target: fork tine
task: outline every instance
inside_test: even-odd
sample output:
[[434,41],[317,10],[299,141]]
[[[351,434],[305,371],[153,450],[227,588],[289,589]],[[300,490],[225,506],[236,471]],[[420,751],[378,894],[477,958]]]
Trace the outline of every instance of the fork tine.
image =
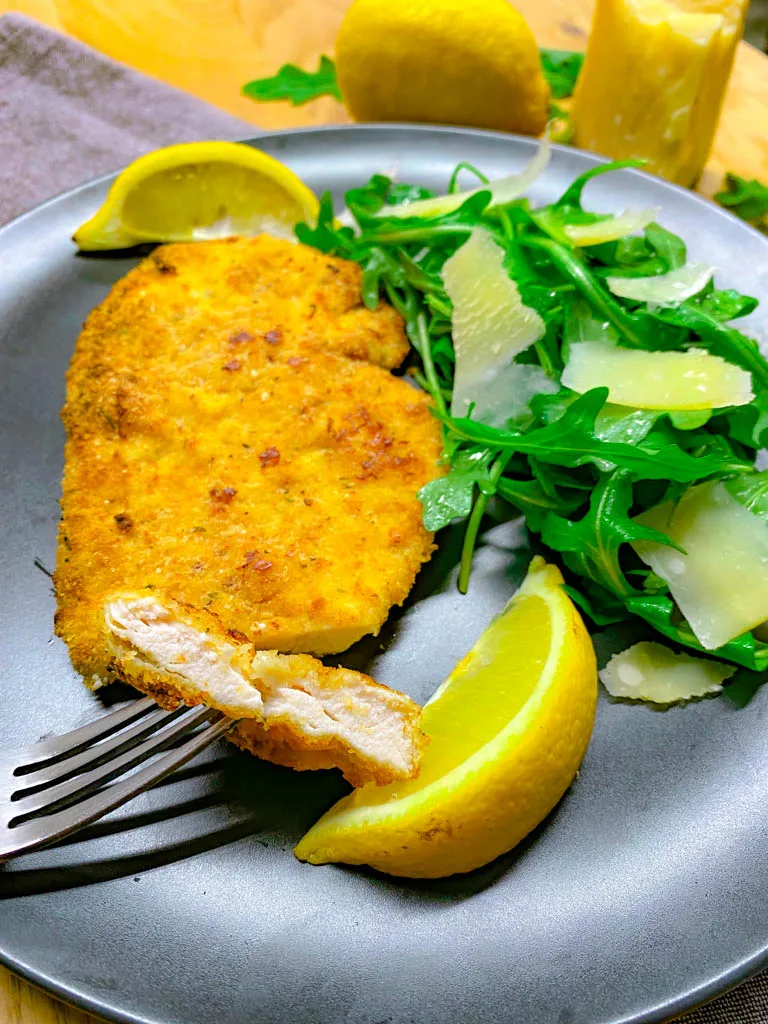
[[44,817],[31,819],[18,826],[0,831],[0,860],[47,845],[72,833],[98,819],[147,789],[200,752],[232,728],[235,723],[232,719],[222,718],[191,738],[183,745],[167,753],[131,776],[106,788],[77,805]]
[[16,751],[20,766],[32,765],[36,762],[46,760],[63,755],[76,753],[85,746],[99,739],[107,736],[136,718],[146,713],[156,706],[155,701],[145,696],[101,717],[94,722],[64,734],[27,746]]
[[[23,772],[13,772],[18,780],[19,789],[31,789],[61,781],[73,774],[114,759],[119,753],[136,745],[141,738],[150,732],[155,732],[165,724],[173,721],[189,709],[183,705],[172,712],[159,708],[143,716],[127,729],[123,729],[98,743],[89,746],[70,757],[60,757],[51,763],[50,759],[30,766]],[[12,799],[20,798],[13,795]]]
[[[72,802],[82,799],[111,780],[145,760],[151,755],[164,749],[177,738],[189,732],[203,722],[214,716],[218,719],[222,714],[202,705],[181,714],[167,726],[137,745],[99,766],[41,790],[35,788],[28,797],[22,789],[11,795],[12,807],[17,811],[8,824],[13,828],[13,822],[38,812],[45,814],[47,807],[55,808],[64,800]],[[24,778],[35,784],[37,780],[37,772]]]

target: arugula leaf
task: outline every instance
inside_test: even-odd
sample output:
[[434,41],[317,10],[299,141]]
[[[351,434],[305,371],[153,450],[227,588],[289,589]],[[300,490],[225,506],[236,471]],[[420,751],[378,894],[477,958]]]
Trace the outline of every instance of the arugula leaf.
[[652,223],[646,227],[644,234],[647,241],[665,262],[669,271],[674,270],[686,265],[687,251],[685,243],[681,238],[656,223]]
[[764,218],[768,217],[768,187],[755,179],[749,180],[729,172],[726,176],[726,188],[714,195],[714,199],[742,219],[759,226]]
[[400,292],[390,281],[385,280],[385,291],[390,302],[401,314],[405,322],[406,333],[413,347],[420,357],[425,372],[417,379],[433,397],[438,415],[446,416],[446,386],[442,383],[438,374],[435,358],[435,345],[429,329],[426,312],[422,309],[416,292],[408,283]]
[[554,99],[563,99],[572,95],[584,60],[584,54],[580,52],[541,48],[539,52],[543,74],[549,85],[551,94]]
[[467,161],[461,161],[455,167],[448,184],[447,193],[452,194],[461,190],[461,186],[459,182],[459,177],[462,171],[467,171],[477,177],[481,184],[489,185],[489,179],[476,167]]
[[567,515],[577,510],[584,501],[581,493],[570,491],[565,496],[554,489],[545,490],[540,479],[520,480],[502,476],[498,481],[496,490],[499,495],[518,509],[526,518],[526,523],[531,530],[540,533],[547,513],[554,512]]
[[765,447],[768,443],[768,391],[759,391],[752,403],[732,410],[717,418],[714,423],[727,430],[732,438],[743,445],[757,449]]
[[768,522],[768,469],[762,472],[751,474],[741,474],[725,481],[725,487],[734,498],[747,509]]
[[510,455],[499,455],[489,469],[488,478],[481,486],[481,492],[476,500],[468,521],[463,543],[458,578],[458,588],[460,592],[465,594],[468,589],[471,570],[472,557],[478,538],[481,524],[489,499],[495,492],[499,479],[505,470],[510,460]]
[[766,681],[765,676],[742,668],[726,683],[721,696],[736,709],[743,709],[751,700],[757,691]]
[[676,621],[679,614],[673,601],[665,595],[643,595],[626,599],[626,606],[629,612],[642,618],[650,624],[659,632],[685,646],[735,663],[756,671],[768,670],[768,645],[755,639],[751,633],[745,633],[713,651],[705,650],[701,645],[685,620]]
[[569,144],[572,140],[574,129],[570,111],[562,107],[556,103],[550,100],[549,107],[549,120],[548,131],[549,137],[552,142],[563,144]]
[[317,72],[309,72],[291,64],[282,65],[276,75],[248,82],[242,89],[243,94],[258,102],[288,101],[296,107],[323,96],[330,96],[341,101],[343,98],[337,82],[334,62],[324,54],[320,59]]
[[589,581],[582,579],[580,583],[580,589],[566,585],[562,587],[579,608],[598,626],[610,626],[628,619],[628,614],[623,603],[615,599],[608,593]]
[[[575,211],[582,212],[582,196],[583,190],[587,183],[594,178],[621,169],[642,167],[645,161],[637,159],[629,159],[613,161],[593,167],[584,172],[576,178],[561,196],[553,205],[552,209],[559,211]],[[613,215],[599,215],[609,217]]]
[[668,324],[688,329],[697,336],[697,342],[730,362],[740,366],[752,373],[755,387],[768,387],[768,362],[760,352],[756,341],[717,319],[708,309],[690,300],[674,306],[648,310],[648,316]]
[[696,298],[697,305],[715,319],[721,322],[725,322],[745,316],[754,311],[758,305],[758,300],[752,297],[741,294],[732,289],[722,290],[713,289]]
[[665,580],[649,569],[645,568],[629,570],[628,574],[637,575],[642,577],[642,585],[643,591],[653,594],[663,594],[669,592],[669,587]]
[[345,195],[345,201],[347,208],[359,223],[363,221],[368,217],[376,214],[386,203],[392,184],[391,179],[384,175],[374,173],[365,186],[348,190]]
[[627,580],[619,563],[619,551],[623,544],[643,540],[677,548],[676,544],[664,533],[637,523],[628,516],[633,502],[632,486],[629,474],[624,470],[605,475],[592,494],[589,510],[580,520],[575,521],[550,513],[544,518],[542,540],[548,546],[562,553],[566,564],[573,571],[592,580],[623,600],[635,593],[635,589]]
[[321,195],[317,224],[313,225],[302,222],[296,225],[295,232],[298,240],[325,253],[343,256],[352,259],[357,246],[353,230],[348,227],[337,227],[334,215],[333,200],[331,193],[327,191]]
[[580,52],[540,48],[540,60],[543,75],[549,86],[551,99],[549,111],[550,123],[550,137],[553,141],[565,144],[570,143],[573,133],[573,128],[570,111],[553,101],[572,97],[585,55]]
[[419,491],[418,496],[423,504],[423,523],[426,530],[436,531],[447,525],[455,519],[468,517],[472,511],[474,491],[477,484],[488,484],[489,453],[481,451],[461,452],[453,461],[449,473],[430,482]]
[[392,217],[380,216],[367,228],[366,237],[371,243],[404,245],[413,242],[424,244],[439,241],[441,236],[450,235],[459,240],[466,236],[479,221],[482,214],[491,201],[491,191],[485,190],[470,196],[458,207],[446,213],[427,217]]
[[679,410],[671,410],[667,414],[671,423],[676,430],[685,431],[696,430],[707,423],[712,415],[712,410],[697,410],[693,411]]
[[379,303],[382,277],[387,274],[391,276],[395,284],[402,287],[402,282],[396,262],[387,251],[379,247],[374,247],[366,257],[360,259],[363,270],[361,285],[361,297],[366,308],[373,310],[377,308]]
[[646,228],[645,237],[629,236],[607,243],[592,247],[590,253],[590,257],[600,259],[599,255],[595,253],[595,249],[613,249],[614,259],[602,261],[627,269],[635,269],[639,266],[646,267],[653,258],[654,247],[649,242]]
[[589,303],[579,295],[572,295],[564,301],[564,318],[562,344],[563,348],[563,359],[567,360],[571,343],[598,341],[613,344],[618,342],[618,334],[615,328],[603,318],[595,315]]
[[[617,405],[607,402],[600,411],[595,420],[595,435],[603,441],[634,443],[644,440],[664,413],[657,410],[641,410]],[[537,396],[532,401],[532,408],[536,414],[544,423],[549,424],[558,419],[575,400],[577,395],[567,389],[562,389],[558,394]]]
[[547,324],[558,317],[562,307],[562,297],[552,286],[545,275],[546,269],[537,264],[530,251],[525,250],[514,240],[497,239],[505,250],[503,267],[517,285],[524,304],[536,310]]
[[581,294],[595,311],[617,330],[625,345],[641,349],[655,347],[649,340],[650,331],[642,318],[631,316],[602,284],[590,269],[586,257],[554,239],[525,234],[519,240],[521,245],[545,252],[549,257],[552,263]]
[[450,315],[451,305],[441,280],[437,274],[426,272],[403,251],[393,251],[380,246],[373,246],[367,251],[358,252],[357,259],[363,269],[361,292],[364,304],[370,309],[377,308],[381,290],[389,288],[404,290],[418,290],[435,307],[442,308]]
[[652,276],[665,273],[669,268],[667,260],[657,253],[645,237],[628,236],[617,240],[590,246],[589,258],[605,266],[593,266],[593,271],[600,276]]
[[[457,519],[466,519],[458,588],[466,593],[473,553],[490,498],[498,495],[500,515],[524,514],[527,526],[554,549],[569,572],[569,592],[596,624],[638,617],[681,645],[702,649],[668,594],[667,585],[638,563],[629,545],[637,538],[669,543],[663,534],[643,535],[629,513],[679,499],[687,484],[720,476],[737,499],[768,519],[768,477],[754,472],[755,450],[768,440],[768,366],[754,341],[728,324],[755,309],[755,299],[709,285],[697,296],[676,306],[655,308],[615,296],[603,284],[604,276],[652,276],[685,265],[685,242],[656,223],[648,226],[643,234],[580,249],[568,240],[564,227],[604,219],[581,208],[582,190],[587,181],[612,167],[600,166],[577,179],[556,204],[534,211],[524,198],[489,209],[490,191],[484,188],[447,214],[414,218],[387,217],[387,205],[429,195],[426,190],[375,174],[365,186],[349,191],[346,204],[360,226],[356,230],[338,225],[330,195],[323,195],[317,223],[296,226],[297,238],[325,252],[354,260],[362,267],[362,298],[373,309],[384,296],[401,314],[414,351],[415,379],[431,393],[444,430],[444,456],[450,472],[421,490],[425,525],[434,531]],[[757,396],[747,407],[692,413],[634,410],[606,404],[606,388],[579,396],[565,388],[552,395],[536,395],[530,402],[531,417],[503,430],[448,414],[455,363],[451,333],[452,306],[440,277],[443,265],[478,224],[490,232],[505,252],[504,266],[520,290],[524,302],[539,312],[547,328],[543,338],[518,358],[557,380],[572,341],[600,339],[649,351],[705,347],[752,372]],[[715,653],[752,670],[768,669],[768,647],[746,633]],[[481,170],[459,166],[450,181],[455,188],[460,169],[471,170],[483,181]]]
[[666,427],[662,421],[649,436],[646,443],[663,445],[677,442],[679,446],[697,458],[710,457],[722,460],[720,474],[748,472],[752,469],[752,462],[744,458],[742,454],[727,437],[721,434],[714,434],[708,430],[690,429],[686,431],[675,431],[671,424]]
[[596,417],[605,404],[608,396],[608,388],[595,388],[576,399],[557,421],[524,434],[519,432],[502,430],[476,423],[470,419],[444,419],[447,430],[463,440],[501,452],[517,452],[535,456],[543,461],[567,467],[579,466],[592,459],[600,459],[627,470],[639,478],[651,480],[674,480],[682,483],[695,481],[713,475],[749,467],[717,452],[694,457],[673,444],[650,444],[648,439],[643,443],[634,444],[600,441],[595,432]]
[[380,174],[374,174],[365,186],[347,191],[345,198],[346,206],[360,224],[373,217],[387,205],[397,205],[404,202],[431,198],[435,196],[432,190],[419,186],[395,183],[390,178]]

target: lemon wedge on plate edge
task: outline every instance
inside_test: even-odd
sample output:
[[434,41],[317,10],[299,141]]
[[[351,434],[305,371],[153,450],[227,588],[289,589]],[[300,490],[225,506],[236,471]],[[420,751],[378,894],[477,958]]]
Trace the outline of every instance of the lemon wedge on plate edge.
[[293,227],[298,221],[315,219],[319,208],[317,197],[288,167],[260,150],[242,143],[211,141],[180,144],[153,151],[130,164],[114,181],[105,201],[96,214],[75,232],[73,239],[81,250],[99,250],[123,248],[146,242],[192,241],[265,232],[293,240]]
[[299,859],[316,864],[334,862],[369,865],[386,873],[408,877],[440,877],[477,868],[512,848],[546,816],[568,788],[583,758],[592,731],[597,693],[597,676],[593,647],[580,615],[563,589],[560,571],[536,557],[521,588],[425,706],[422,727],[429,738],[419,778],[382,787],[365,786],[340,800],[305,835],[294,850]]

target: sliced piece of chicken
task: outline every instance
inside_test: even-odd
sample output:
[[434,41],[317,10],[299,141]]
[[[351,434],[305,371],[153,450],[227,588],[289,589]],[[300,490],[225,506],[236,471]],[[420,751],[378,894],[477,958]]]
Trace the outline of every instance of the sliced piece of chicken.
[[108,600],[104,617],[107,643],[112,652],[111,670],[167,707],[205,703],[240,721],[230,736],[237,745],[271,761],[297,769],[340,768],[350,783],[357,786],[373,780],[380,784],[415,776],[425,739],[419,728],[421,708],[407,696],[379,684],[363,674],[343,668],[329,668],[308,655],[281,655],[273,651],[256,650],[249,644],[228,642],[202,631],[180,618],[178,612],[150,597],[123,595]]

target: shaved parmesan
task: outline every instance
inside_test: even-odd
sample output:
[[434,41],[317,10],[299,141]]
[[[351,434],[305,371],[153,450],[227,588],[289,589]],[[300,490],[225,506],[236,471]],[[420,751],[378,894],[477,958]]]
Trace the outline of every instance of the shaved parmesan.
[[[517,286],[503,266],[504,253],[486,229],[477,226],[469,238],[443,266],[442,277],[446,291],[453,305],[452,330],[455,355],[455,376],[451,411],[454,416],[467,416],[470,403],[483,403],[485,390],[493,383],[502,371],[509,373],[515,355],[532,345],[544,335],[546,327],[538,312],[523,303]],[[498,388],[490,399],[492,406],[498,399]]]
[[535,155],[520,174],[509,176],[471,190],[421,200],[407,201],[397,205],[385,206],[376,214],[381,217],[431,217],[445,214],[459,208],[470,197],[485,191],[491,191],[490,207],[508,203],[521,197],[547,168],[551,154],[551,142],[545,137],[542,141]]
[[737,501],[721,482],[713,481],[689,488],[677,504],[667,502],[639,515],[636,522],[661,530],[677,543],[683,551],[650,542],[636,542],[632,545],[639,557],[668,585],[671,594],[703,648],[713,650],[768,620],[768,524]]
[[737,668],[722,663],[681,653],[676,653],[664,645],[653,642],[640,642],[611,658],[599,676],[607,691],[614,697],[642,700],[663,705],[719,693],[723,682],[734,674]]
[[490,381],[479,390],[475,397],[472,418],[487,425],[502,428],[509,426],[526,427],[534,420],[530,410],[530,401],[536,395],[557,393],[559,386],[542,368],[534,364],[519,364],[514,362],[501,367]]
[[597,387],[608,387],[610,403],[640,409],[675,410],[704,410],[748,404],[753,398],[751,375],[747,371],[703,350],[691,349],[684,352],[670,351],[648,351],[623,348],[602,342],[579,342],[571,345],[567,364],[562,375],[563,385],[581,394]]
[[637,210],[627,210],[616,216],[590,224],[575,225],[577,224],[564,225],[563,231],[571,242],[578,246],[589,246],[617,240],[626,236],[642,230],[657,219],[660,212],[659,207]]
[[714,273],[714,267],[701,264],[691,263],[659,276],[637,278],[608,276],[605,280],[610,290],[616,295],[638,301],[660,304],[673,304],[681,302],[697,294],[709,283]]

